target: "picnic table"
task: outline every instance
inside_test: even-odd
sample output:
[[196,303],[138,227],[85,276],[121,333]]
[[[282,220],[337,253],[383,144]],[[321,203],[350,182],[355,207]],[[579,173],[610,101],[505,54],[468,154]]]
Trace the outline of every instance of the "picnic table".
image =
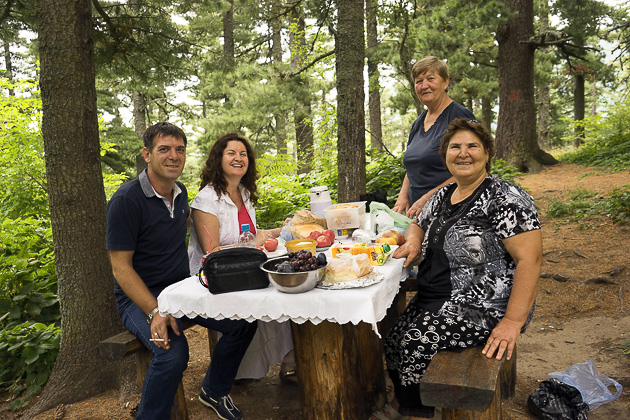
[[264,289],[213,295],[201,285],[197,277],[190,277],[168,287],[158,297],[159,311],[177,317],[209,317],[217,319],[234,319],[291,322],[299,382],[299,393],[303,419],[334,419],[339,420],[365,418],[376,408],[382,407],[386,400],[385,382],[378,322],[383,319],[397,294],[401,283],[407,276],[407,269],[403,269],[403,260],[391,259],[384,265],[373,268],[382,275],[382,281],[367,287],[338,290],[314,289],[306,293],[294,294],[283,293],[270,286]]

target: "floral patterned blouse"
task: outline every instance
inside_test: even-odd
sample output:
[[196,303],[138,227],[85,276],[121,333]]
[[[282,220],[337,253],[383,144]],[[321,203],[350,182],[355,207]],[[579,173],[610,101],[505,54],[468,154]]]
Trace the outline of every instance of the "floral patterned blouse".
[[[533,199],[521,188],[490,174],[469,198],[452,206],[450,198],[457,184],[450,184],[437,191],[425,206],[418,219],[418,225],[426,232],[422,246],[423,260],[418,269],[418,305],[443,315],[461,317],[483,328],[491,329],[504,317],[511,291],[516,264],[503,245],[503,240],[523,232],[540,229],[541,227]],[[529,323],[534,310],[534,306],[525,325]]]

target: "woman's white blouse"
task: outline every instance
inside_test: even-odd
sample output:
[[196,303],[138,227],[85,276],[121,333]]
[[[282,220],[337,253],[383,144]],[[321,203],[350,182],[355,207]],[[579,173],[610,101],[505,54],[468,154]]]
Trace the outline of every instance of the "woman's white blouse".
[[[238,220],[238,209],[227,193],[223,194],[219,197],[214,189],[211,185],[207,185],[197,194],[190,207],[193,209],[214,215],[219,219],[219,245],[231,245],[237,243],[240,235],[240,226]],[[197,235],[194,223],[191,217],[191,233],[188,248],[189,263],[191,275],[196,275],[201,267],[201,260],[208,248],[208,244],[200,244]],[[256,225],[256,216],[255,211],[249,197],[249,193],[244,187],[239,186],[242,198],[248,213],[254,225]]]

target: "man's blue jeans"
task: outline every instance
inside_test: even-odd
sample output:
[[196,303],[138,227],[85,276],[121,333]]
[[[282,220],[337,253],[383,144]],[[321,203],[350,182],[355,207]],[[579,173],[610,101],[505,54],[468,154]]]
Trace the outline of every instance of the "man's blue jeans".
[[[151,333],[146,314],[132,302],[118,308],[123,325],[141,341],[153,354],[153,358],[148,368],[143,387],[141,400],[136,418],[149,420],[170,419],[170,412],[178,385],[181,381],[189,359],[189,347],[181,326],[181,320],[177,320],[181,333],[180,337],[169,329],[170,351],[159,348],[149,341]],[[196,324],[219,331],[222,335],[215,348],[213,357],[204,379],[202,385],[208,395],[215,398],[229,394],[242,358],[256,331],[257,323],[252,323],[242,320],[217,320],[198,317],[192,320]]]

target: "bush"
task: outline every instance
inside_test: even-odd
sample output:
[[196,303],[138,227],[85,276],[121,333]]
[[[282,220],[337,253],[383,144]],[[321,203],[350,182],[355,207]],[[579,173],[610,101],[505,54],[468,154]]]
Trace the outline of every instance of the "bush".
[[18,409],[27,405],[27,399],[38,392],[48,379],[52,370],[59,350],[61,335],[61,330],[57,327],[40,323],[25,322],[0,331],[0,358],[3,362],[0,372],[0,389],[9,391],[14,397],[26,391],[21,399],[14,400],[10,405],[11,409]]
[[556,218],[568,216],[576,220],[591,216],[600,216],[609,217],[615,223],[623,224],[630,222],[630,184],[626,186],[614,189],[605,197],[599,197],[593,192],[582,189],[578,189],[570,192],[568,203],[556,200],[551,200],[548,205],[547,214],[549,218]]
[[605,167],[614,170],[623,170],[630,169],[630,99],[612,108],[607,118],[599,116],[585,118],[583,122],[585,137],[584,144],[576,150],[559,156],[560,160],[567,163],[576,163],[582,165]]

